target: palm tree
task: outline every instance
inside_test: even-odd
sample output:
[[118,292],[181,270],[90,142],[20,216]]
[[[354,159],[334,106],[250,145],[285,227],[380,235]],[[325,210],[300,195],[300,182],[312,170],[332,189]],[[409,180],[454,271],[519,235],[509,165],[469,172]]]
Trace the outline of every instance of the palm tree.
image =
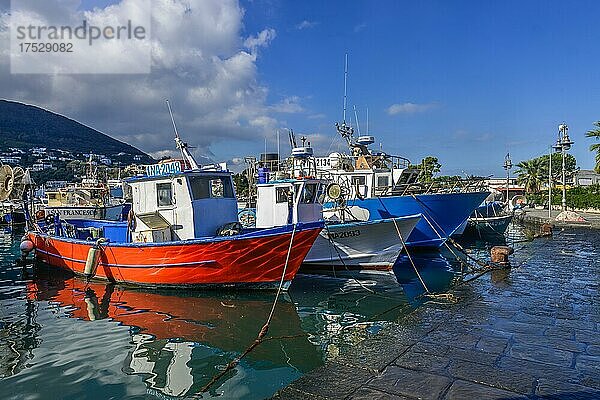
[[541,158],[536,158],[529,160],[523,161],[517,164],[518,170],[516,171],[517,177],[517,182],[524,185],[527,193],[538,192],[540,189],[541,185],[547,178],[547,167]]
[[[600,173],[600,143],[595,143],[590,146],[590,151],[594,152],[595,150],[596,154],[595,161],[596,161],[595,170],[598,173]],[[600,121],[597,121],[593,124],[597,127],[594,129],[590,130],[586,132],[586,136],[589,137],[593,137],[597,139],[595,140],[600,140]]]

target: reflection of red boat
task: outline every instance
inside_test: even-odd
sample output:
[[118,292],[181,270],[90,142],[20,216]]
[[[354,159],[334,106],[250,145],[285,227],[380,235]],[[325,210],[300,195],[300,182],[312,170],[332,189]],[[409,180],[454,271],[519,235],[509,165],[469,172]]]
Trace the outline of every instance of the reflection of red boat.
[[[240,295],[211,292],[168,292],[160,293],[95,282],[88,284],[77,278],[71,278],[49,284],[41,278],[28,285],[28,299],[53,301],[69,307],[69,314],[74,318],[89,321],[109,318],[129,326],[139,327],[141,334],[151,335],[154,341],[176,339],[188,342],[197,342],[227,352],[240,352],[254,340],[270,310],[274,295],[246,292]],[[286,339],[286,349],[295,367],[302,371],[313,369],[320,364],[320,357],[304,335],[294,304],[288,301],[282,301],[278,305],[269,330],[269,336],[299,336],[292,339]],[[252,360],[268,361],[279,366],[285,362],[280,351],[273,351],[266,342],[254,350],[248,357]]]

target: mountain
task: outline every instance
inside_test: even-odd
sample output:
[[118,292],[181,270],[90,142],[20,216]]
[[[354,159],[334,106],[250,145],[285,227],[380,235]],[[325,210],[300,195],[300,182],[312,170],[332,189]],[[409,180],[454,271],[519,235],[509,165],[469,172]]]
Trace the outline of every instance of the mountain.
[[124,162],[134,162],[134,156],[137,163],[150,163],[154,160],[145,153],[134,147],[84,125],[74,120],[41,108],[12,101],[0,100],[0,150],[5,150],[10,147],[26,150],[35,147],[45,147],[49,149],[67,150],[73,153],[88,153],[101,154],[111,157],[116,157]]

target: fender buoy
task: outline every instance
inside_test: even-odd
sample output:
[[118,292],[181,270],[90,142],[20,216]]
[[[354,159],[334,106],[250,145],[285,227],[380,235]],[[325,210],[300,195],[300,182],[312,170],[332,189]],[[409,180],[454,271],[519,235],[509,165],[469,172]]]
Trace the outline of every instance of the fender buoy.
[[127,216],[127,225],[129,230],[131,231],[135,231],[136,227],[136,222],[135,215],[132,209],[130,209]]

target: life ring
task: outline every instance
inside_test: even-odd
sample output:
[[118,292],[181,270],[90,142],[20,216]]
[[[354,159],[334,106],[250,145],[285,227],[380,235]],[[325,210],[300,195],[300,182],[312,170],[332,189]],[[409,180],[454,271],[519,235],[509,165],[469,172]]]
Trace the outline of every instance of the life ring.
[[44,210],[39,210],[35,213],[35,217],[37,221],[39,221],[44,220],[46,215]]

